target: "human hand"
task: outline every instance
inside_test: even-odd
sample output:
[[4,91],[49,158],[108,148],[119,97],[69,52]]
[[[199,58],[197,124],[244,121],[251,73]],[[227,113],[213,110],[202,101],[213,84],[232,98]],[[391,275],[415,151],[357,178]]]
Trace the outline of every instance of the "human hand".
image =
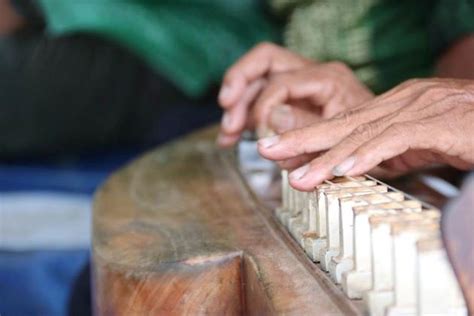
[[225,147],[233,145],[239,140],[241,132],[247,127],[247,120],[249,109],[251,105],[259,94],[264,86],[269,76],[280,73],[302,68],[313,63],[308,59],[304,58],[281,47],[270,43],[263,43],[256,46],[240,59],[231,67],[227,71],[224,77],[218,99],[219,103],[224,110],[224,114],[222,118],[221,131],[217,139],[218,144]]
[[396,171],[405,171],[436,163],[446,163],[463,170],[474,167],[474,81],[447,79],[425,79],[408,81],[362,106],[331,119],[315,123],[307,127],[287,132],[281,135],[259,140],[259,151],[266,158],[278,161],[287,168],[300,167],[290,173],[290,184],[297,189],[308,191],[323,181],[332,177],[346,175],[353,176],[365,173],[383,162],[383,167]]
[[349,68],[341,63],[337,62],[318,64],[297,55],[283,48],[268,43],[255,48],[229,69],[225,77],[219,100],[225,112],[223,118],[218,143],[223,146],[233,145],[239,138],[244,128],[256,128],[260,130],[272,129],[280,133],[287,130],[305,126],[321,118],[326,118],[373,98],[373,94],[364,85],[360,83]]

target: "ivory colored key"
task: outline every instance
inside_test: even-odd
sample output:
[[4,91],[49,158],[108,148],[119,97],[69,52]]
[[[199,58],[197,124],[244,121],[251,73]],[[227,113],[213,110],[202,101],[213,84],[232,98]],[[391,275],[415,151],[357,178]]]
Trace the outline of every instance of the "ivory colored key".
[[322,259],[320,257],[321,249],[327,245],[326,234],[326,203],[325,192],[342,188],[369,186],[373,186],[377,182],[370,180],[363,180],[364,178],[359,177],[354,179],[354,181],[339,177],[337,183],[334,179],[331,183],[324,183],[317,187],[316,192],[316,196],[317,207],[312,209],[316,214],[308,216],[316,218],[315,231],[308,234],[304,241],[305,249],[308,255],[313,261],[318,262]]
[[338,178],[336,182],[334,179],[331,183],[326,183],[319,185],[316,189],[317,194],[318,212],[316,218],[316,232],[322,237],[326,237],[326,216],[327,212],[326,199],[326,191],[331,191],[346,188],[356,187],[373,186],[377,183],[372,180],[365,180],[355,179],[356,181],[351,180],[343,178]]
[[[354,269],[350,271],[343,273],[342,278],[342,286],[344,291],[349,298],[362,298],[363,293],[371,289],[371,256],[370,233],[369,216],[387,213],[393,213],[403,209],[410,209],[414,211],[421,211],[421,203],[417,201],[395,201],[379,205],[373,205],[362,207],[354,207],[354,225],[353,229],[354,233],[353,247],[354,251]],[[393,192],[394,195],[399,194],[398,200],[403,199],[403,193]]]
[[429,237],[436,236],[439,232],[439,222],[436,220],[422,220],[420,221],[413,221],[409,223],[395,223],[391,225],[391,232],[393,243],[393,264],[394,278],[394,304],[387,308],[386,314],[390,316],[403,315],[415,315],[416,311],[416,274],[417,254],[416,243],[419,239]]
[[[340,234],[340,251],[338,255],[332,258],[331,262],[329,264],[329,269],[331,276],[336,283],[341,283],[342,278],[342,274],[351,270],[354,268],[354,220],[353,207],[367,207],[366,201],[359,202],[352,200],[349,198],[343,198],[340,202],[341,206],[340,227],[341,227]],[[389,200],[394,201],[403,200],[403,196],[396,192],[390,192],[387,199],[380,203],[371,202],[372,206],[368,206],[370,208],[375,207],[382,210],[389,209],[400,210],[403,206],[397,204],[392,202],[386,202]],[[412,206],[416,206],[415,210],[420,212],[419,203],[414,201]],[[405,202],[410,204],[411,202]]]
[[351,188],[342,188],[325,192],[326,202],[327,207],[326,210],[326,222],[327,242],[327,246],[322,249],[320,257],[321,259],[321,268],[325,271],[329,271],[329,263],[333,257],[339,254],[340,248],[340,198],[351,198],[355,199],[359,196],[377,193],[384,193],[388,190],[387,186],[382,185],[378,185],[374,182],[367,186]]
[[283,222],[283,218],[285,218],[289,212],[290,204],[289,198],[290,198],[289,186],[288,175],[288,171],[286,170],[282,170],[281,173],[281,187],[282,205],[275,210],[276,215],[282,224]]
[[318,210],[317,194],[316,189],[315,191],[308,193],[308,221],[307,230],[303,232],[301,240],[301,244],[307,255],[314,261],[314,258],[311,253],[312,249],[312,245],[319,237],[316,231],[316,218]]
[[467,311],[462,293],[446,254],[439,235],[432,238],[419,240],[416,245],[417,249],[417,269],[416,274],[417,278],[416,282],[417,302],[417,315],[467,315]]
[[[371,265],[371,239],[369,219],[371,215],[390,214],[396,214],[402,210],[414,212],[421,212],[421,203],[418,201],[393,201],[391,202],[377,205],[357,206],[353,207],[353,225],[352,229],[353,233],[353,270],[342,273],[342,287],[348,297],[353,298],[362,298],[364,292],[370,290],[372,286]],[[403,199],[403,193],[391,192],[399,195],[398,200]]]
[[297,207],[301,210],[300,213],[295,216],[288,219],[288,229],[290,233],[297,242],[303,247],[304,243],[303,233],[308,230],[308,222],[309,192],[302,192],[296,191],[295,195],[298,202],[296,203]]
[[[347,199],[342,199],[341,202],[341,250],[338,256],[334,257],[331,261],[329,270],[333,279],[338,283],[341,283],[343,273],[350,271],[354,268],[354,214],[353,209],[354,205]],[[359,206],[359,210],[365,210],[368,212],[373,212],[377,210],[381,212],[395,211],[397,212],[407,208],[417,212],[421,211],[421,204],[416,201],[404,201],[402,202],[392,202],[366,206]],[[370,227],[368,232],[369,244],[370,242]],[[363,253],[359,255],[359,257],[364,254]]]
[[371,230],[371,247],[372,287],[370,291],[364,293],[363,298],[371,316],[383,316],[387,307],[393,304],[394,300],[393,279],[393,261],[391,231],[391,224],[398,222],[403,222],[407,223],[427,219],[439,220],[441,213],[437,210],[428,210],[420,212],[415,212],[403,210],[393,214],[372,215],[369,219]]
[[300,206],[301,205],[298,193],[300,193],[289,185],[288,190],[288,212],[283,212],[279,218],[281,223],[286,227],[288,227],[290,218],[291,218],[295,217],[299,215],[301,211]]

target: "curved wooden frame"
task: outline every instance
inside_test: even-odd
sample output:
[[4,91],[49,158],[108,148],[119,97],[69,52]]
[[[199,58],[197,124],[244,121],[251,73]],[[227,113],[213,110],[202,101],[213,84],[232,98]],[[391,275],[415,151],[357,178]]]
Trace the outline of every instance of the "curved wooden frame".
[[300,251],[294,241],[276,223],[271,210],[262,206],[246,185],[238,172],[231,153],[219,151],[214,145],[215,129],[207,129],[165,146],[138,159],[111,176],[96,194],[93,219],[93,274],[95,315],[211,314],[225,315],[250,314],[260,315],[271,314],[301,315],[306,314],[329,315],[362,314],[361,304],[346,299],[342,292]]

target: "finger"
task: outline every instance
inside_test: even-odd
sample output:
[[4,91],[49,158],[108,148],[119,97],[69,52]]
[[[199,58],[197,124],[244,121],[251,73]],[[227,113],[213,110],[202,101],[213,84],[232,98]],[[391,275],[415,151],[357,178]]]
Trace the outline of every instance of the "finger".
[[[361,146],[369,142],[383,133],[389,128],[408,120],[410,113],[404,115],[400,115],[396,113],[392,113],[376,120],[360,125],[346,137],[324,154],[311,162],[305,170],[304,174],[297,170],[289,175],[290,183],[298,188],[309,189],[334,176],[342,176],[346,174],[347,168],[351,168],[354,161],[353,153]],[[371,166],[367,171],[375,166]]]
[[219,96],[219,102],[223,108],[233,107],[236,103],[243,93],[247,85],[253,81],[264,76],[269,73],[286,71],[300,67],[310,61],[274,44],[268,43],[263,43],[258,45],[234,64],[226,73],[224,77],[223,82]]
[[292,130],[282,134],[262,139],[258,141],[258,149],[260,154],[264,157],[271,160],[282,160],[287,159],[301,155],[314,153],[325,150],[335,145],[340,140],[349,134],[354,127],[349,125],[344,125],[338,120],[329,120],[313,124],[308,127]]
[[[345,175],[336,166],[345,160],[360,146],[384,131],[386,127],[390,125],[390,121],[398,118],[392,116],[386,118],[363,124],[358,127],[340,142],[318,158],[313,160],[308,164],[290,173],[289,177],[291,185],[298,189],[310,190],[322,182],[335,176],[340,176]],[[349,160],[340,166],[343,167],[352,162],[352,160]]]
[[[432,131],[428,133],[419,122],[407,122],[403,123],[395,123],[378,136],[365,143],[361,146],[348,158],[338,166],[340,173],[347,175],[361,174],[373,168],[381,163],[404,153],[410,149],[420,149],[433,148],[434,144],[432,138],[436,132]],[[351,163],[346,162],[351,159]]]
[[267,127],[269,124],[269,119],[272,108],[278,105],[290,103],[310,98],[315,107],[326,104],[329,100],[330,96],[329,89],[330,82],[329,77],[319,78],[317,72],[313,71],[310,73],[303,71],[298,71],[279,75],[270,80],[257,99],[253,108],[253,120],[261,127]]
[[304,128],[296,129],[282,134],[282,135],[260,140],[258,148],[261,155],[270,160],[282,160],[303,154],[326,150],[340,142],[344,138],[350,134],[355,128],[365,123],[379,119],[385,116],[392,115],[400,120],[404,117],[412,115],[408,110],[404,112],[399,110],[414,100],[403,97],[399,98],[395,97],[389,102],[382,98],[376,98],[375,100],[368,102],[366,106],[362,106],[356,109],[344,112],[331,119],[318,122]]
[[427,135],[426,131],[420,132],[419,127],[419,123],[406,122],[393,124],[378,135],[369,139],[358,147],[350,154],[352,147],[348,141],[341,142],[338,146],[330,150],[324,155],[308,164],[294,171],[290,175],[290,184],[298,189],[308,191],[325,180],[337,176],[356,176],[367,172],[383,162],[399,155],[405,152],[410,148],[430,146],[423,135]]
[[326,150],[335,145],[349,134],[359,125],[365,122],[370,115],[365,115],[365,111],[358,111],[340,117],[318,122],[306,127],[293,130],[283,133],[283,134],[261,139],[258,143],[258,149],[261,155],[266,158],[272,160],[282,160],[287,159],[301,155],[315,153]]
[[232,146],[236,144],[240,139],[240,134],[224,134],[220,133],[218,136],[216,141],[217,145],[223,148],[231,147]]
[[286,160],[278,161],[277,163],[280,167],[281,168],[287,170],[293,170],[304,165],[312,160],[317,157],[317,154],[306,154],[308,155],[303,155],[292,158]]
[[307,110],[294,106],[284,104],[278,105],[271,108],[269,123],[269,127],[273,130],[280,134],[293,129],[300,128],[307,126],[320,120],[321,118],[320,116],[312,111]]
[[265,79],[260,79],[251,83],[244,93],[242,97],[238,102],[236,106],[226,111],[225,112],[222,118],[221,125],[221,131],[225,134],[233,134],[240,133],[245,127],[248,116],[248,109],[250,105],[253,101],[258,95],[265,84]]

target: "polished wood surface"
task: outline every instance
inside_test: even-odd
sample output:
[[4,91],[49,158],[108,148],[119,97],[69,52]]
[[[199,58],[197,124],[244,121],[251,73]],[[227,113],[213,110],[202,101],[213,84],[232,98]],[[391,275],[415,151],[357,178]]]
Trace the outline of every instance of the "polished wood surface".
[[351,301],[309,260],[277,222],[271,209],[264,206],[248,187],[237,169],[232,153],[218,150],[214,144],[215,129],[211,128],[172,143],[145,155],[112,175],[96,194],[93,221],[93,274],[95,309],[96,315],[142,315],[205,314],[226,315],[249,314],[259,315],[272,314],[301,315],[354,315],[363,313],[360,302]]

